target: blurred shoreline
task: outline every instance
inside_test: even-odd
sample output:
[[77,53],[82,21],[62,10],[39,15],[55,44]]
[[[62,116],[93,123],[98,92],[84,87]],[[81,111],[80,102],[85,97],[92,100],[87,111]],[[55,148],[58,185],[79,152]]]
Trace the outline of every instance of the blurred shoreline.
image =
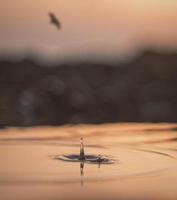
[[94,124],[118,122],[177,122],[177,93],[176,89],[177,81],[177,56],[176,52],[155,52],[147,50],[130,61],[111,65],[111,64],[78,63],[60,64],[54,67],[45,67],[40,64],[36,64],[32,58],[16,62],[0,60],[0,94],[0,126],[26,126],[49,125],[78,124]]

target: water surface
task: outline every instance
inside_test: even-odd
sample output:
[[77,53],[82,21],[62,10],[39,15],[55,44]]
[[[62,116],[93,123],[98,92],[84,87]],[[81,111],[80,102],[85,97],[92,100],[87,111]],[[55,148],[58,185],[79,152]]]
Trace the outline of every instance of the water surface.
[[[38,199],[42,199],[46,200],[53,199],[134,199],[160,199],[164,200],[177,199],[177,191],[176,193],[177,179],[177,124],[108,124],[91,126],[86,125],[78,126],[66,126],[58,128],[47,127],[27,128],[11,128],[0,131],[0,158],[1,162],[0,169],[0,192],[2,200],[27,199],[31,200]],[[79,155],[79,138],[84,137],[85,149],[87,155],[101,155],[115,161],[109,164],[81,162],[65,162],[57,157],[63,155]]]

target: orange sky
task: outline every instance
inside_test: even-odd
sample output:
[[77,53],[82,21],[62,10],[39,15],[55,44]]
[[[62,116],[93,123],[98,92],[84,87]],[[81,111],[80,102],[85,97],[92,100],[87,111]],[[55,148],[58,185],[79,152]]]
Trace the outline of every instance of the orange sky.
[[[93,56],[98,55],[103,56],[108,59],[115,55],[118,56],[124,55],[142,47],[150,47],[177,48],[177,0],[1,0],[0,11],[0,52],[5,50],[12,53],[17,50],[34,50],[39,52],[44,55],[62,58],[66,56]],[[61,21],[63,27],[61,31],[57,31],[54,26],[50,26],[47,14],[50,11],[55,12]]]

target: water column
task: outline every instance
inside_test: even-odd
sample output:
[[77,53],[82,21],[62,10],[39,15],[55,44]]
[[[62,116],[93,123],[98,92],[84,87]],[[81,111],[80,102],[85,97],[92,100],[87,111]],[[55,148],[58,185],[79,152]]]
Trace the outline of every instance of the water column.
[[83,138],[80,138],[80,155],[79,159],[81,160],[85,160],[84,146],[83,142]]

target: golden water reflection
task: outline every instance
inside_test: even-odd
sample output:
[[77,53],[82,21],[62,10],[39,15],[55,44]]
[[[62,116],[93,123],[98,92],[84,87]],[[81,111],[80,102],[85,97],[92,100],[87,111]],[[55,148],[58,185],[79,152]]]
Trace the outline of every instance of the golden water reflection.
[[[1,198],[9,200],[20,199],[78,199],[139,199],[160,199],[169,200],[177,198],[176,186],[177,182],[177,124],[106,124],[104,125],[90,125],[66,126],[58,128],[49,127],[25,128],[20,129],[16,128],[11,128],[0,131],[0,157],[1,161],[0,170],[0,190]],[[91,164],[82,162],[63,162],[54,158],[55,155],[79,154],[79,138],[83,136],[85,143],[85,150],[86,154],[105,155],[113,157],[116,161],[114,164],[106,165]]]

